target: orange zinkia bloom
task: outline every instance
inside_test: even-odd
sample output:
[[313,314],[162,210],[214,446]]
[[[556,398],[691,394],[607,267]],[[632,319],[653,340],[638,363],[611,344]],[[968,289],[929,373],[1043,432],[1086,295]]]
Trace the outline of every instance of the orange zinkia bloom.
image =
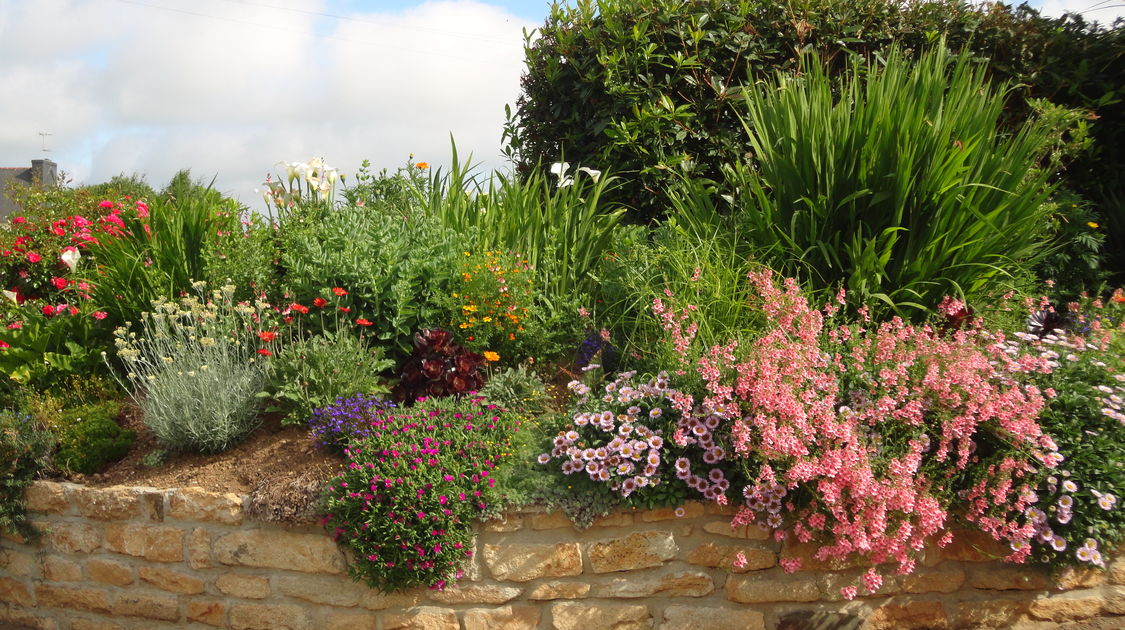
[[343,296],[347,295],[347,291],[342,288],[338,287],[333,287],[332,292],[337,296]]
[[428,169],[429,167],[428,163],[426,162],[419,162],[416,164],[416,168],[421,169]]
[[317,307],[324,307],[328,303],[326,299],[318,297],[313,300],[313,304]]
[[371,326],[372,322],[364,318],[360,318],[356,320],[356,324],[360,325],[361,326]]
[[500,357],[498,353],[491,351],[485,351],[483,354],[485,359],[492,362],[499,361]]
[[260,339],[265,342],[269,342],[274,340],[278,334],[276,332],[268,331],[263,331],[259,333]]

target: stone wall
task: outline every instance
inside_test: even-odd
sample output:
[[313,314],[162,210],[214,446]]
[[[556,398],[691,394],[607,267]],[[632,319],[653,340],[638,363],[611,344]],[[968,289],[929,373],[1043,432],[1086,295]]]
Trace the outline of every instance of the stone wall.
[[[247,521],[242,497],[193,489],[95,488],[38,481],[26,495],[45,535],[37,546],[9,538],[0,541],[0,624],[59,630],[195,628],[334,630],[612,630],[772,629],[1055,628],[1068,621],[1091,620],[1090,628],[1123,627],[1125,610],[1125,558],[1105,572],[1069,573],[1055,585],[1043,573],[987,561],[988,540],[965,535],[948,548],[929,550],[915,575],[889,577],[879,594],[845,603],[837,593],[861,574],[856,566],[823,567],[808,559],[803,571],[787,575],[776,565],[781,548],[756,528],[730,529],[728,517],[697,503],[688,505],[682,518],[667,510],[614,514],[581,533],[559,514],[523,513],[480,525],[474,562],[461,586],[440,593],[423,589],[386,595],[354,583],[345,575],[345,558],[326,534],[315,528],[281,527]],[[748,563],[738,570],[730,566],[739,549]],[[785,550],[808,557],[809,547]]]

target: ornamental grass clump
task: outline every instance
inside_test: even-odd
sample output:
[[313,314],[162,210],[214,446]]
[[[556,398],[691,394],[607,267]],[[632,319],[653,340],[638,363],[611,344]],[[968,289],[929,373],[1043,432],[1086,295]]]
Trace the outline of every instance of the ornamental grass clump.
[[200,297],[187,296],[175,302],[161,299],[153,301],[153,310],[142,316],[139,333],[120,326],[114,333],[118,357],[123,363],[134,398],[143,412],[145,422],[165,449],[212,453],[222,451],[238,442],[259,424],[259,394],[266,386],[271,343],[258,334],[262,319],[272,312],[266,304],[235,303],[232,298],[235,288],[229,285],[206,294],[206,283],[198,282],[193,284]]
[[323,523],[338,542],[355,554],[348,571],[355,579],[386,592],[423,585],[440,591],[460,578],[473,552],[471,523],[495,502],[493,473],[503,457],[504,436],[511,430],[503,411],[481,399],[426,399],[409,409],[384,411],[371,416],[370,434],[351,441],[345,449],[346,469],[331,480],[326,490]]

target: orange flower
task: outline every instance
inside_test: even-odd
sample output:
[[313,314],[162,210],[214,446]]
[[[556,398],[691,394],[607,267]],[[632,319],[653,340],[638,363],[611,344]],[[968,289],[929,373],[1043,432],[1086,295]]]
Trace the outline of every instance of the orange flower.
[[348,292],[342,288],[338,287],[333,287],[332,292],[337,296],[344,296],[348,294]]
[[430,165],[426,162],[419,162],[416,164],[416,168],[421,169],[428,169]]
[[362,326],[371,326],[372,322],[364,318],[359,318],[357,319],[356,320],[356,324]]
[[313,300],[313,305],[319,308],[324,307],[328,303],[326,299],[318,297]]
[[264,348],[258,350],[257,353],[264,356],[272,356],[272,354],[270,350]]
[[259,333],[260,339],[264,342],[271,342],[276,338],[277,334],[276,332],[268,331],[263,331]]
[[305,314],[309,312],[308,307],[301,305],[297,303],[292,303],[290,306],[290,310],[295,311],[299,313]]
[[494,362],[499,361],[500,357],[499,354],[493,351],[486,351],[482,354],[487,361]]

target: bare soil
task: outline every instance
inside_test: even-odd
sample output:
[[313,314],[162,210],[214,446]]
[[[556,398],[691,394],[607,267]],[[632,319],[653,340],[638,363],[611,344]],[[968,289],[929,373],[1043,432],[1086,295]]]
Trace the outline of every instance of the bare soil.
[[97,487],[120,485],[163,488],[199,487],[212,492],[227,492],[250,496],[249,510],[252,516],[264,520],[286,522],[303,522],[313,518],[321,487],[341,467],[342,459],[314,445],[307,427],[281,427],[277,416],[265,415],[262,425],[237,446],[218,454],[168,453],[159,465],[146,465],[145,457],[160,450],[155,437],[145,426],[137,409],[129,406],[119,419],[121,425],[137,432],[137,441],[127,456],[96,475],[71,475],[66,479]]

